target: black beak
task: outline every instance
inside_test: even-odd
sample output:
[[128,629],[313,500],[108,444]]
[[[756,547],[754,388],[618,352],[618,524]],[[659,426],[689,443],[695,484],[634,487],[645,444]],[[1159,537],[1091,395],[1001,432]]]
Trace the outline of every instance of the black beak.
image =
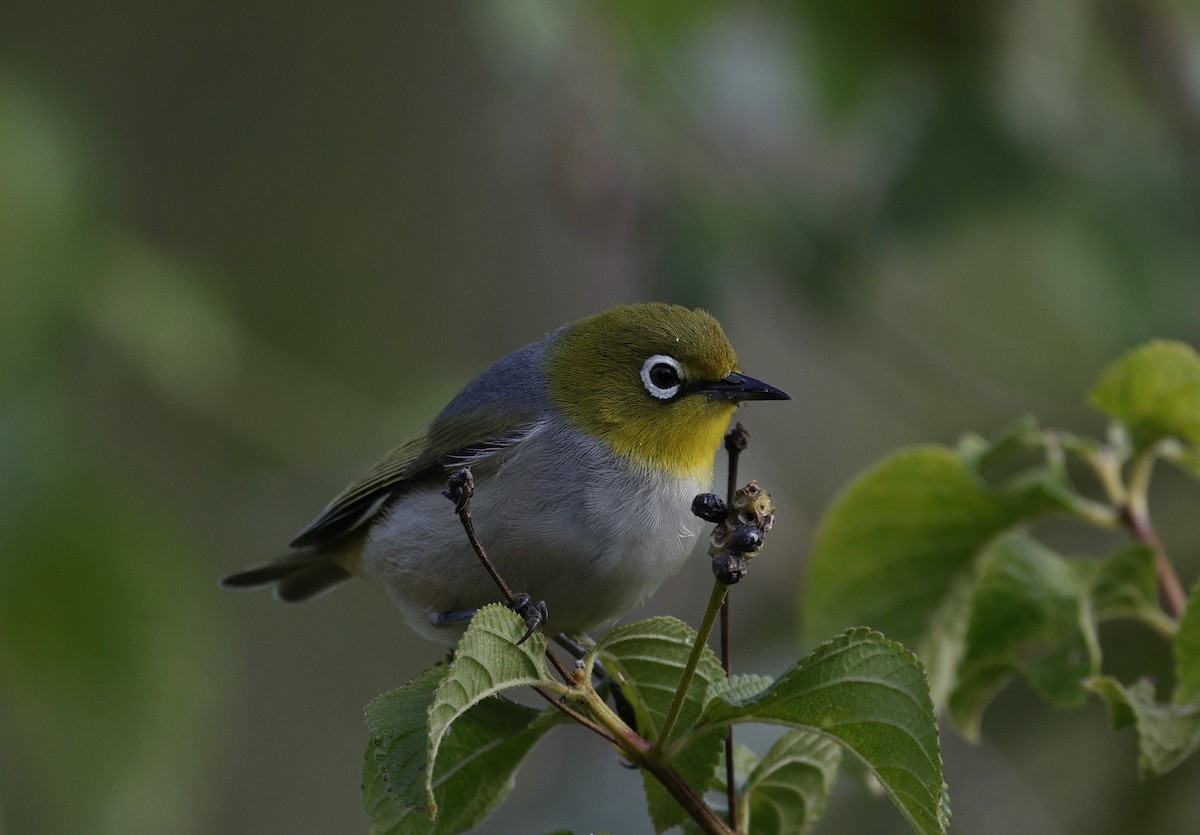
[[791,400],[790,395],[769,384],[734,371],[723,379],[702,385],[698,389],[712,399],[740,401],[757,400]]

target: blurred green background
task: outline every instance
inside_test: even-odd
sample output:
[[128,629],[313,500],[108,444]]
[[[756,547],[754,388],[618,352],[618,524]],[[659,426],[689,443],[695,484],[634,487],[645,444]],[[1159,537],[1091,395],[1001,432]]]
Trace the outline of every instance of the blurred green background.
[[[364,704],[440,658],[442,650],[411,637],[381,592],[356,583],[302,607],[218,590],[221,574],[275,554],[341,488],[492,360],[568,321],[620,302],[655,299],[708,306],[725,324],[747,370],[793,393],[796,403],[741,413],[754,438],[741,472],[769,486],[781,511],[768,551],[734,597],[736,667],[777,674],[801,652],[798,619],[805,555],[821,511],[854,474],[898,444],[991,432],[1026,412],[1080,433],[1104,431],[1082,394],[1116,354],[1153,336],[1200,343],[1200,6],[1187,0],[807,3],[509,2],[313,5],[6,0],[0,7],[0,833],[366,832],[359,796]],[[1052,713],[1020,685],[1005,692],[985,718],[982,746],[942,733],[956,831],[978,833],[1190,832],[1200,818],[1200,757],[1150,785],[1136,782],[1134,735],[1111,733],[1098,700],[1071,714]],[[561,730],[538,748],[486,832],[649,831],[638,778],[584,731]],[[1196,486],[1163,470],[1154,496],[1156,520],[1186,583],[1200,573]],[[821,832],[906,832],[893,808],[844,775]],[[1169,667],[1167,650],[1143,629],[1107,629],[1106,669],[1127,678]],[[696,559],[643,610],[698,620],[710,581],[705,559]]]

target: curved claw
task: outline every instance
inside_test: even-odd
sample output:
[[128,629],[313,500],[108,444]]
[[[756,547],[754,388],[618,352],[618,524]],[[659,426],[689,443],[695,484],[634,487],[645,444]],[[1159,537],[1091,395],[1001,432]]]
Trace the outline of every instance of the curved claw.
[[548,621],[548,609],[545,601],[533,602],[526,592],[515,593],[513,602],[508,607],[525,619],[527,630],[521,639],[516,642],[518,646],[524,643],[540,627]]

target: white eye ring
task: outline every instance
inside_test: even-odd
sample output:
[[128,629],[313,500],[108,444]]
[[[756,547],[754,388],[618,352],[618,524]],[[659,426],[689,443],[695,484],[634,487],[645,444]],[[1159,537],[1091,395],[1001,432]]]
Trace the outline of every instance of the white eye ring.
[[683,369],[680,363],[672,357],[665,355],[655,355],[648,358],[644,363],[640,372],[641,379],[646,390],[654,397],[663,400],[671,399],[679,393],[684,379]]

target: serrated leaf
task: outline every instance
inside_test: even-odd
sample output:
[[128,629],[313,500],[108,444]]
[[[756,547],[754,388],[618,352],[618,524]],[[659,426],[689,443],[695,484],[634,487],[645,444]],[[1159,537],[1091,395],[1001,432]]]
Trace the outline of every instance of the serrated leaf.
[[1139,771],[1143,779],[1163,774],[1171,770],[1200,748],[1200,705],[1163,704],[1156,701],[1154,683],[1144,679],[1128,687],[1123,686],[1115,679],[1106,676],[1090,679],[1085,685],[1101,697],[1106,704],[1113,727],[1119,729],[1132,724],[1136,725],[1139,748]]
[[945,804],[937,726],[923,667],[914,654],[870,629],[852,629],[816,649],[764,691],[746,700],[734,701],[719,697],[711,700],[694,732],[704,732],[707,727],[746,722],[762,722],[783,725],[826,735],[860,758],[878,779],[889,796],[918,833],[943,833],[948,825],[948,808]]
[[962,573],[970,570],[979,551],[987,541],[1022,518],[1048,510],[1045,506],[1019,504],[987,490],[952,450],[936,445],[906,448],[883,461],[853,483],[824,516],[808,566],[805,617],[805,634],[816,637],[831,634],[850,626],[865,625],[876,628],[907,645],[918,646],[926,639],[930,613],[941,605]]
[[482,700],[503,690],[520,686],[543,685],[560,686],[546,672],[544,661],[546,641],[542,633],[535,633],[523,644],[517,645],[527,628],[520,617],[503,605],[493,604],[479,609],[459,643],[446,676],[439,685],[429,708],[428,762],[433,766],[426,771],[426,793],[431,815],[438,814],[432,780],[437,766],[440,747],[453,722]]
[[[675,618],[657,617],[616,628],[603,637],[593,651],[620,686],[635,712],[641,735],[657,741],[697,636],[691,628]],[[701,793],[708,787],[721,756],[723,734],[720,730],[690,737],[685,744],[672,747],[694,724],[708,698],[709,688],[725,679],[723,668],[711,650],[705,646],[696,670],[696,674],[670,738],[663,747],[672,749],[670,763],[692,787]],[[687,816],[684,810],[648,772],[643,772],[643,780],[652,821],[658,833],[684,822]]]
[[1179,623],[1179,629],[1174,641],[1176,684],[1173,700],[1176,704],[1200,703],[1200,581],[1193,588],[1184,614]]
[[364,804],[375,822],[390,811],[382,807],[389,795],[398,807],[426,811],[424,772],[427,766],[428,736],[428,712],[436,691],[449,672],[449,667],[442,665],[427,670],[407,685],[376,697],[366,708],[365,714],[371,738],[367,753],[366,769],[371,771],[370,777],[364,771]]
[[810,832],[822,815],[833,788],[842,756],[841,747],[829,737],[803,730],[794,730],[787,733],[776,742],[750,774],[744,789],[743,800],[739,807],[743,816],[739,830],[757,835],[790,835]]
[[957,672],[957,684],[949,698],[950,716],[968,739],[978,739],[981,714],[992,697],[1013,675],[1023,674],[1042,697],[1057,707],[1078,706],[1087,697],[1080,681],[1099,672],[1099,649],[1087,599],[1090,588],[1090,565],[1076,564],[1058,555],[1022,533],[1012,533],[995,540],[984,552],[979,579],[973,597],[965,651]]
[[1200,445],[1200,357],[1193,348],[1180,342],[1154,341],[1130,352],[1106,369],[1090,393],[1092,404],[1126,427],[1137,449],[1144,450],[1165,438],[1175,438],[1194,447]]
[[740,674],[719,680],[711,685],[708,692],[708,699],[720,697],[730,701],[745,701],[757,695],[775,682],[771,677],[757,674]]
[[433,775],[433,788],[441,811],[436,820],[430,820],[425,799],[425,771],[427,767],[428,709],[436,690],[450,670],[443,666],[430,670],[404,688],[380,696],[367,707],[367,717],[372,736],[364,764],[363,803],[372,819],[372,835],[462,832],[480,824],[511,790],[514,773],[530,749],[551,727],[564,721],[556,710],[540,712],[501,698],[486,699],[458,718],[443,743]]

